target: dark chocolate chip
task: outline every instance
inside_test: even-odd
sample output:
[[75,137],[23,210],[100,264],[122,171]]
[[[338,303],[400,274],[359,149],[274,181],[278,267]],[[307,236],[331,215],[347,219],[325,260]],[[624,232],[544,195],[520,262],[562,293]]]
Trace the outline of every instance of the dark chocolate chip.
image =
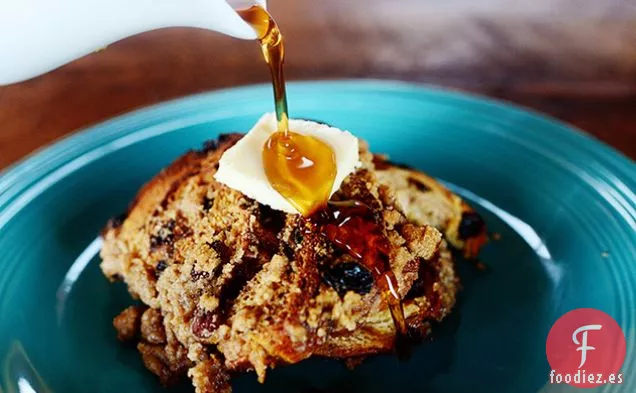
[[465,240],[479,235],[483,232],[485,228],[485,224],[482,218],[475,212],[464,212],[459,226],[458,231],[460,238]]
[[361,295],[368,293],[372,289],[374,282],[373,276],[369,270],[354,262],[343,262],[323,271],[323,280],[337,292],[341,297],[348,291],[353,291]]

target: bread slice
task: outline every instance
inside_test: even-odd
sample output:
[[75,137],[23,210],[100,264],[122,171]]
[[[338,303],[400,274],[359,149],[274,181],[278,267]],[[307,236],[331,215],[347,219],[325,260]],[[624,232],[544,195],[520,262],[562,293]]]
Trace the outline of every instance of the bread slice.
[[395,191],[398,206],[404,212],[410,221],[419,225],[429,225],[433,226],[442,232],[446,240],[454,247],[462,251],[466,258],[475,258],[478,254],[480,249],[488,240],[485,223],[477,212],[457,195],[433,178],[418,170],[390,162],[383,155],[374,155],[373,159],[376,170],[376,177],[380,183],[389,187]]

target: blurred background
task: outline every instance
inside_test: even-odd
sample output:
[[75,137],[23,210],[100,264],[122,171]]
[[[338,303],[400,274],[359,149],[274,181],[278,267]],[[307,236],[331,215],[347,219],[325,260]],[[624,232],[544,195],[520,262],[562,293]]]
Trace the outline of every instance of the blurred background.
[[[543,0],[523,1],[499,0],[269,0],[269,8],[281,27],[287,43],[286,69],[288,80],[338,78],[384,78],[433,84],[503,99],[547,113],[578,126],[632,158],[636,158],[636,0]],[[136,108],[190,94],[220,88],[269,81],[269,75],[257,45],[204,30],[172,28],[152,32],[129,38],[33,80],[0,88],[0,170],[38,148],[73,131]],[[293,101],[289,109],[293,117]]]

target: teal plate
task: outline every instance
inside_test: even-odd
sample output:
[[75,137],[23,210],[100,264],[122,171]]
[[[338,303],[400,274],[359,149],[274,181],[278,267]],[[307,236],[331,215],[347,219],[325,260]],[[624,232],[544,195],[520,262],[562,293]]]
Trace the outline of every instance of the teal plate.
[[[577,390],[563,385],[549,385],[545,341],[553,321],[571,309],[586,307],[601,309],[615,318],[625,333],[627,345],[623,385],[601,386],[597,391],[636,393],[636,244],[635,163],[588,136],[558,122],[498,102],[394,82],[350,81],[291,84],[288,91],[293,116],[335,124],[369,141],[373,151],[387,153],[395,160],[426,171],[442,180],[468,200],[484,217],[490,230],[502,236],[485,247],[481,257],[491,268],[483,273],[460,261],[458,267],[464,287],[455,312],[436,328],[432,340],[417,348],[409,362],[399,362],[392,356],[373,357],[351,372],[336,361],[313,359],[299,365],[274,369],[263,386],[250,373],[235,379],[235,392],[303,392],[313,389],[335,392],[556,392]],[[0,391],[4,393],[59,392],[163,392],[154,377],[144,369],[135,349],[118,344],[110,320],[132,301],[122,284],[110,285],[99,272],[99,232],[108,218],[124,210],[140,186],[179,155],[224,132],[247,130],[262,113],[272,110],[271,87],[265,85],[214,92],[170,102],[111,120],[56,143],[9,169],[0,178]],[[169,391],[191,391],[187,383]]]

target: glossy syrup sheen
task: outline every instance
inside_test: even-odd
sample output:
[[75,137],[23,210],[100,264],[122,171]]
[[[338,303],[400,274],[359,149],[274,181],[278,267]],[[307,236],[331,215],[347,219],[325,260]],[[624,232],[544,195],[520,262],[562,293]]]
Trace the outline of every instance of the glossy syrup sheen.
[[376,221],[370,207],[358,201],[348,200],[350,201],[331,202],[323,209],[309,220],[318,226],[321,234],[337,246],[345,250],[361,264],[371,272],[379,289],[388,305],[396,330],[398,340],[407,334],[407,328],[398,286],[395,276],[390,266],[390,246],[382,228]]
[[332,148],[324,142],[314,137],[302,135],[289,130],[288,114],[284,73],[284,40],[277,24],[265,9],[257,5],[246,9],[238,11],[239,15],[253,27],[257,34],[264,58],[270,69],[274,93],[277,122],[277,132],[273,133],[267,141],[262,154],[262,161],[267,178],[274,189],[305,217],[310,215],[327,203],[336,175],[336,158]]
[[335,155],[331,147],[319,139],[292,132],[285,133],[275,132],[267,141],[262,153],[265,172],[273,188],[286,198],[304,216],[309,216],[323,207],[330,196],[336,174]]

